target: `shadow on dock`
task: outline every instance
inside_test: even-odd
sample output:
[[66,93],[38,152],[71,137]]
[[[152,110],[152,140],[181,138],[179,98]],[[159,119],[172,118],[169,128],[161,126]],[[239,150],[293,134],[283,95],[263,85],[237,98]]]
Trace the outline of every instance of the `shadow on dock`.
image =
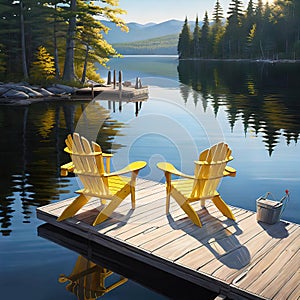
[[[238,235],[242,234],[243,230],[239,228],[238,224],[234,220],[228,219],[222,222],[217,218],[211,215],[206,208],[202,208],[198,213],[203,221],[203,225],[201,228],[193,225],[187,226],[184,224],[191,221],[188,217],[177,221],[174,220],[171,215],[168,215],[169,225],[175,230],[180,228],[196,240],[199,241],[199,245],[203,245],[205,247],[223,264],[232,269],[241,270],[250,263],[251,256],[247,248],[241,244],[237,237]],[[198,260],[202,260],[200,256]]]
[[273,226],[269,224],[261,222],[258,222],[258,223],[268,234],[270,236],[273,238],[279,239],[283,239],[288,237],[289,235],[289,233],[287,229],[285,228],[291,223],[284,221],[280,221],[275,225],[277,226]]

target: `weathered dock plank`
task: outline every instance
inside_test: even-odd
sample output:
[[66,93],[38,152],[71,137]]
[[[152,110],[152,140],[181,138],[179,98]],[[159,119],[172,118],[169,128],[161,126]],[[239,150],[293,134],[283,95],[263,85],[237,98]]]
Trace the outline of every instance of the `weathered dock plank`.
[[269,225],[257,222],[255,213],[239,208],[231,207],[236,217],[236,221],[225,218],[209,200],[205,209],[201,209],[197,204],[193,204],[201,218],[203,224],[201,228],[195,226],[175,202],[171,200],[170,215],[165,215],[165,188],[163,184],[145,180],[138,179],[136,190],[136,209],[131,209],[130,196],[120,205],[108,220],[94,227],[90,225],[98,213],[100,205],[99,199],[93,198],[74,217],[58,223],[56,219],[62,211],[74,198],[51,204],[37,209],[38,218],[86,239],[102,245],[175,276],[184,278],[194,284],[204,287],[233,299],[299,299],[300,293],[300,228],[298,224],[281,221],[273,225]]
[[[278,241],[277,239],[270,238],[266,235],[264,231],[260,231],[257,235],[253,236],[253,240],[249,240],[244,244],[247,248],[250,254],[251,260],[249,264],[246,267],[239,270],[230,268],[223,264],[219,265],[219,267],[213,274],[214,276],[219,277],[221,276],[229,283],[236,281],[244,275],[248,273],[248,270],[262,258],[266,253],[270,251]],[[228,254],[228,259],[232,259],[235,255],[234,251],[233,253]],[[222,258],[220,260],[222,263]],[[289,230],[292,232],[292,229]]]

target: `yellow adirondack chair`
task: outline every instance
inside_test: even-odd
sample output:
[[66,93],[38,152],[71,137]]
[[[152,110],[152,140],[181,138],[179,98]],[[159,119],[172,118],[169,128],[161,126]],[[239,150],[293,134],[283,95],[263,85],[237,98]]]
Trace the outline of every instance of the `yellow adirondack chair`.
[[[110,203],[103,208],[98,215],[93,223],[94,226],[106,220],[124,199],[131,193],[131,198],[132,208],[135,208],[135,190],[136,178],[140,169],[146,167],[146,162],[141,161],[133,162],[126,167],[116,172],[110,173],[110,160],[111,154],[104,154],[98,144],[94,142],[90,143],[87,139],[81,136],[77,133],[73,133],[73,138],[70,134],[65,141],[67,146],[64,150],[71,155],[72,162],[61,166],[61,174],[65,176],[70,172],[77,174],[83,185],[83,189],[76,191],[79,195],[62,213],[56,221],[61,221],[73,216],[81,208],[93,197],[99,197],[102,204],[106,204],[106,200],[110,200]],[[127,173],[131,173],[131,177],[120,176]],[[103,158],[106,158],[106,171],[105,168]]]
[[[200,155],[198,161],[195,161],[195,170],[193,176],[184,174],[175,168],[171,163],[165,162],[161,162],[157,164],[157,167],[165,172],[166,182],[166,213],[169,214],[170,196],[172,196],[189,217],[193,223],[201,227],[202,225],[199,217],[190,203],[196,201],[201,201],[201,205],[203,208],[205,204],[205,200],[211,199],[218,209],[228,218],[235,220],[233,213],[223,200],[217,191],[218,184],[223,176],[235,176],[237,170],[225,165],[232,160],[231,151],[227,144],[222,142],[213,146],[209,149],[204,150]],[[183,179],[172,180],[171,177],[172,174],[185,178]]]
[[118,287],[128,281],[128,279],[122,276],[119,276],[119,279],[114,281],[110,280],[109,286],[105,281],[114,273],[107,269],[88,260],[84,256],[79,256],[73,269],[72,273],[68,276],[61,274],[58,280],[62,283],[68,282],[66,289],[74,294],[81,300],[94,300],[100,297]]

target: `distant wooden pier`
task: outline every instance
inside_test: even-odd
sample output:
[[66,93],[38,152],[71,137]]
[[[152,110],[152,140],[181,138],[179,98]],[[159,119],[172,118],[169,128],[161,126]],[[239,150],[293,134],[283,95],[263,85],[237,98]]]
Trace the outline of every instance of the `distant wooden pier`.
[[122,90],[114,89],[113,86],[96,86],[94,87],[90,87],[82,88],[76,91],[76,94],[72,96],[72,99],[80,99],[87,98],[90,100],[109,100],[113,101],[132,102],[144,101],[148,99],[149,95],[148,87],[143,87],[139,89],[135,89],[134,87],[123,87]]
[[93,85],[93,84],[89,87],[82,88],[77,90],[75,94],[72,98],[74,99],[80,97],[87,97],[94,100],[107,100],[127,102],[134,102],[147,100],[149,96],[148,86],[143,86],[140,78],[138,77],[136,78],[136,82],[134,83],[127,81],[123,82],[122,77],[123,79],[122,71],[119,71],[118,82],[116,76],[116,72],[114,69],[113,76],[113,81],[111,78],[111,73],[109,70],[108,75],[107,84],[103,85]]
[[256,213],[239,208],[231,207],[236,217],[236,221],[230,220],[225,217],[217,210],[215,206],[208,203],[206,209],[200,209],[199,204],[195,207],[200,215],[203,224],[202,228],[196,227],[171,198],[170,216],[165,214],[165,186],[159,183],[138,178],[136,190],[137,205],[135,210],[131,210],[130,198],[126,199],[116,210],[108,220],[95,227],[90,225],[98,213],[99,199],[93,199],[73,217],[62,222],[57,222],[56,218],[73,199],[69,199],[44,206],[37,209],[37,217],[56,227],[61,228],[86,240],[106,247],[133,259],[188,281],[198,286],[203,287],[219,294],[220,298],[224,296],[234,299],[299,299],[300,293],[300,226],[291,222],[281,221],[273,225],[256,222]]

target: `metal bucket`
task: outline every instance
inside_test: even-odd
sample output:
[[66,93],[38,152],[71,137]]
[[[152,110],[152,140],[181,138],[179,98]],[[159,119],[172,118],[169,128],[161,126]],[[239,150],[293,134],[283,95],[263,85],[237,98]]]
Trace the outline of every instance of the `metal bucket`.
[[260,197],[256,200],[257,208],[257,221],[263,222],[269,224],[274,224],[278,222],[279,222],[283,204],[282,202],[275,201]]

